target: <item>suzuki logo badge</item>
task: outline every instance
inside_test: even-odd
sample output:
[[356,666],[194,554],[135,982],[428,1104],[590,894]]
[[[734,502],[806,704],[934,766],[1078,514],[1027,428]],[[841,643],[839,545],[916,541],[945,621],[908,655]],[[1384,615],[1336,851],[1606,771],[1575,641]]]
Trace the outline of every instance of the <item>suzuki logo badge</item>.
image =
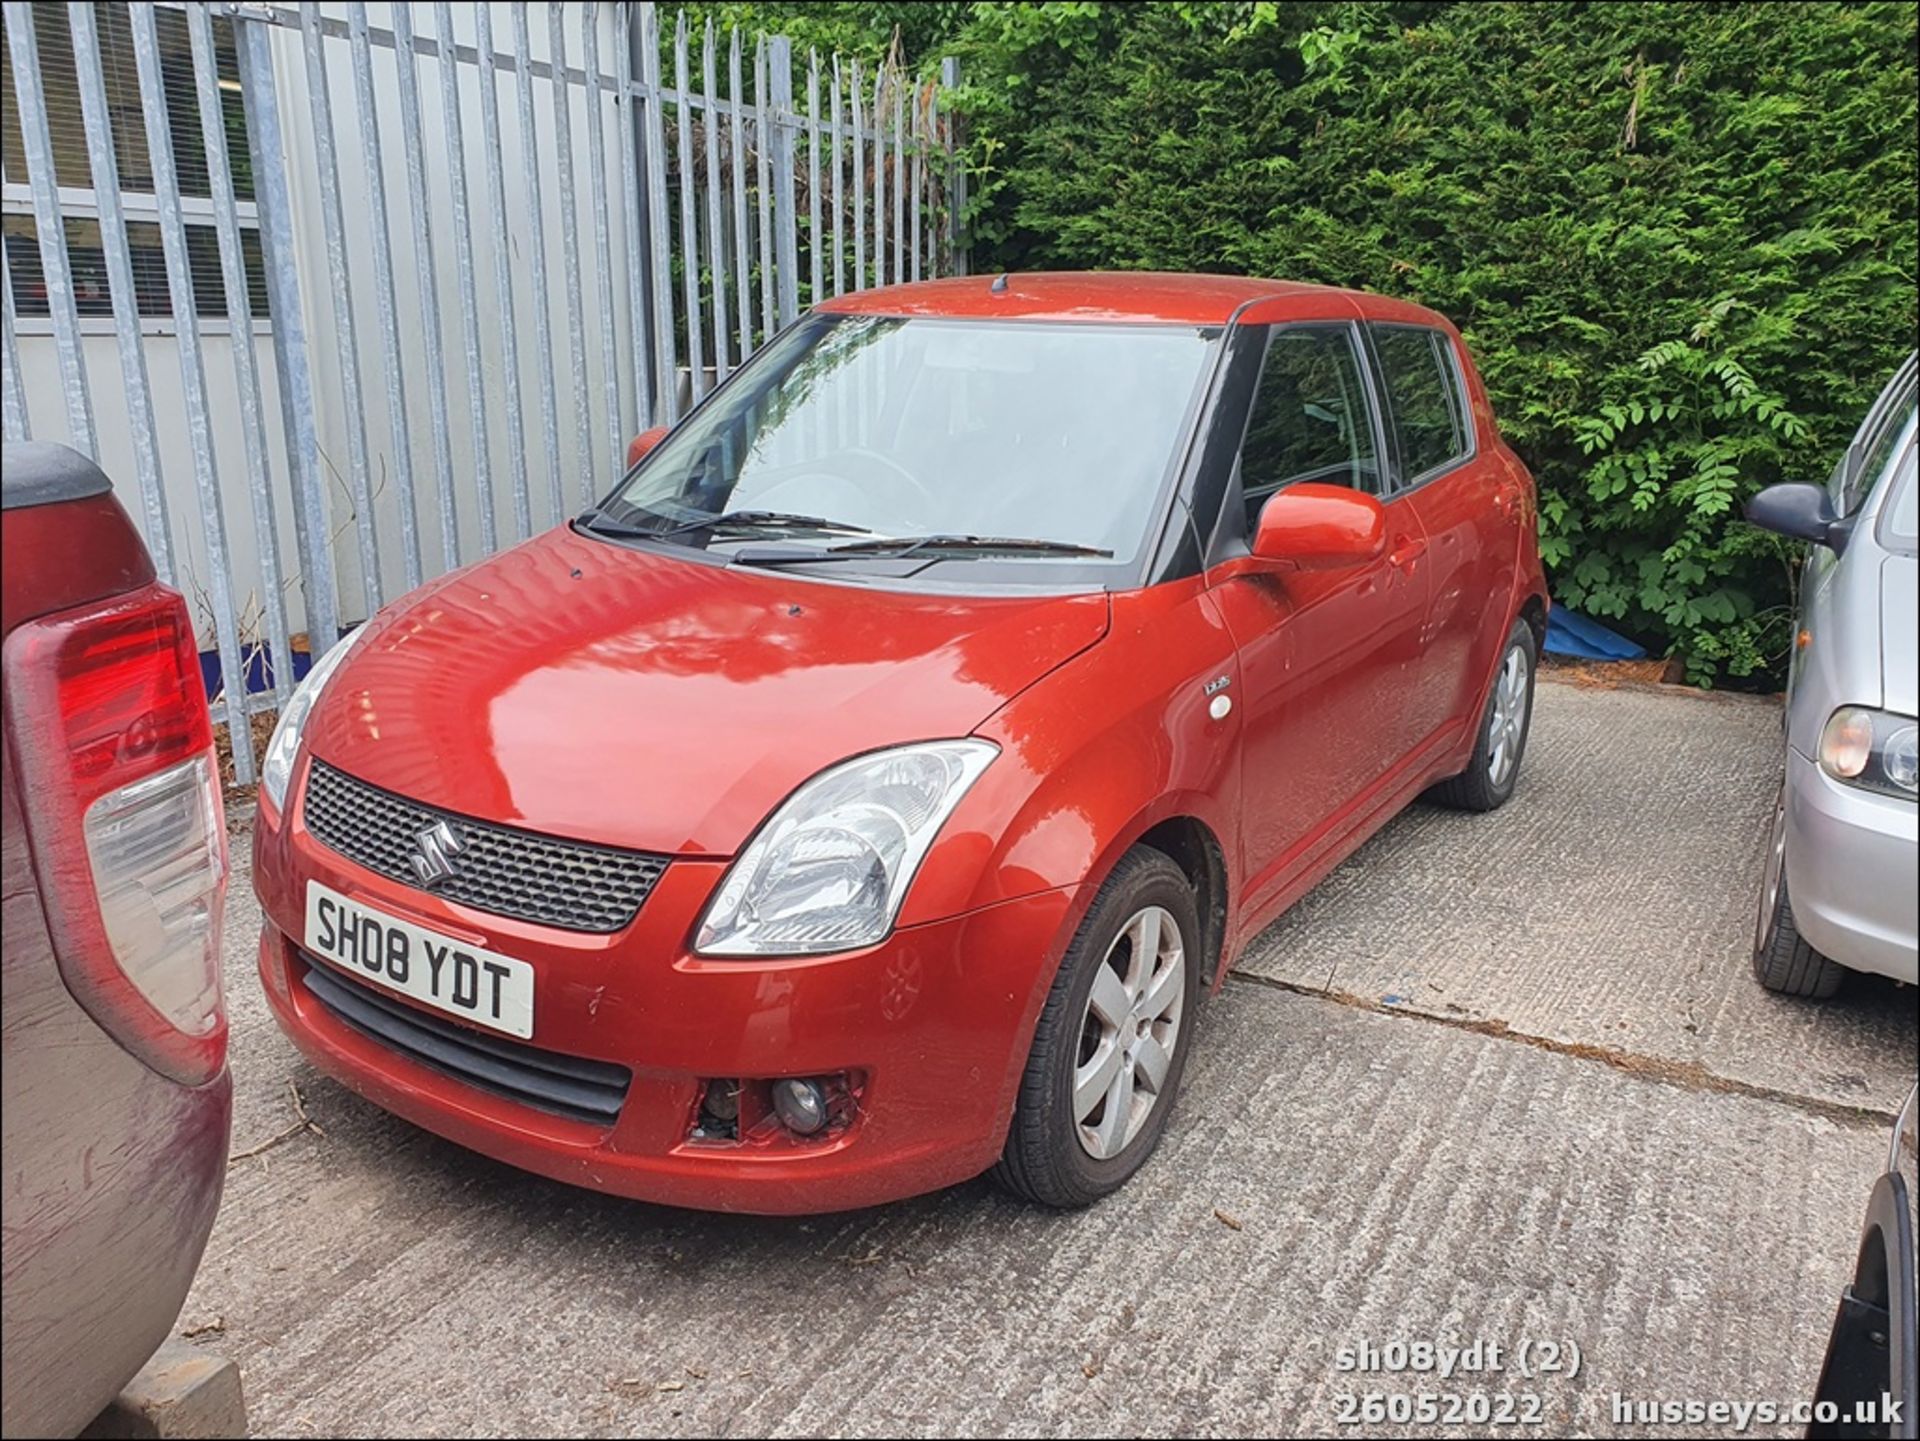
[[458,831],[446,820],[440,820],[416,833],[416,852],[411,858],[412,868],[423,885],[429,888],[435,887],[455,875],[457,870],[452,858],[465,848],[465,843]]

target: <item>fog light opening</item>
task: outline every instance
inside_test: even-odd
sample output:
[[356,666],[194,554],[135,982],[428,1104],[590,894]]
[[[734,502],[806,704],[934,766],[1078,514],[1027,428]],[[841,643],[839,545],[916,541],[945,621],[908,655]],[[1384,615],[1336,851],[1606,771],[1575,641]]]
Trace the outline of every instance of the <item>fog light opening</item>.
[[776,1116],[789,1131],[800,1136],[813,1136],[825,1128],[830,1120],[828,1100],[825,1089],[819,1081],[811,1078],[791,1078],[774,1082],[772,1089],[772,1100]]
[[741,1084],[737,1079],[714,1079],[707,1082],[703,1090],[699,1115],[691,1138],[700,1140],[737,1140],[739,1135]]
[[805,1077],[783,1078],[701,1078],[697,1084],[697,1106],[687,1125],[686,1141],[713,1146],[794,1147],[810,1148],[830,1144],[855,1126],[867,1081],[865,1072],[841,1072]]

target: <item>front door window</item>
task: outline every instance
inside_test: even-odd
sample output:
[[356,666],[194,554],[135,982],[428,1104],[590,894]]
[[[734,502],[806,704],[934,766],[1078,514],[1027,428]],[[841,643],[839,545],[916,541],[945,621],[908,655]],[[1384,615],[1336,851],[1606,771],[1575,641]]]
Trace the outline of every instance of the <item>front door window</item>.
[[1264,501],[1283,487],[1305,480],[1376,492],[1378,473],[1374,436],[1360,362],[1350,326],[1288,326],[1272,335],[1242,448],[1241,477],[1250,527]]

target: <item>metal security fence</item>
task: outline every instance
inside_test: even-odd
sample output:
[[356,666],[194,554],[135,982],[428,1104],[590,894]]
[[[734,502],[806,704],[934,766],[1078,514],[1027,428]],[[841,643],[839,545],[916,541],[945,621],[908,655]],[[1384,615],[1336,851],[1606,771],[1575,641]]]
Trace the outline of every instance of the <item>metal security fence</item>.
[[[96,458],[121,484],[161,575],[194,601],[218,723],[279,708],[305,658],[398,593],[559,522],[616,479],[631,434],[675,419],[817,298],[963,269],[950,62],[938,82],[702,25],[677,12],[667,34],[655,4],[66,4],[5,0],[9,84],[0,93],[0,295],[4,302],[4,436],[61,439]],[[248,726],[232,724],[236,779],[254,778]]]

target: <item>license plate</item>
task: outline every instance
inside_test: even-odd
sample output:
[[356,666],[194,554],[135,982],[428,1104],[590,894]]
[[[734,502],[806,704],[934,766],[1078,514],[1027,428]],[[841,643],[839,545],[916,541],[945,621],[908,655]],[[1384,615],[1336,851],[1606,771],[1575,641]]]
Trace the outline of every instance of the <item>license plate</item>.
[[524,1039],[532,1036],[534,976],[531,964],[481,949],[370,908],[312,880],[307,885],[305,949],[348,971],[466,1021]]

